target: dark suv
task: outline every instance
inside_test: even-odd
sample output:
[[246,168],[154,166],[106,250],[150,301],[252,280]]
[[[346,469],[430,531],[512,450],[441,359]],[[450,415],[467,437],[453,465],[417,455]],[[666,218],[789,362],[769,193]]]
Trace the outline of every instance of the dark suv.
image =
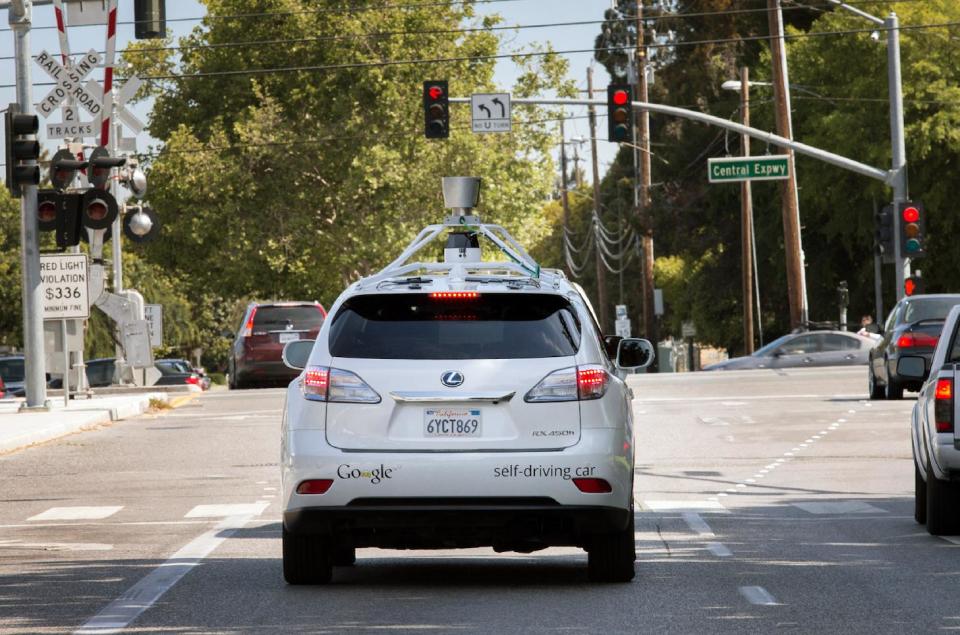
[[287,342],[303,339],[315,339],[326,316],[326,310],[317,302],[277,302],[273,303],[252,303],[247,307],[234,341],[228,362],[229,384],[230,389],[245,388],[266,385],[286,385],[300,373],[292,370],[284,364],[281,357],[283,348]]
[[[947,315],[952,307],[960,303],[960,294],[932,294],[905,297],[892,309],[883,326],[882,339],[870,352],[868,372],[868,390],[871,399],[902,399],[904,390],[918,391],[930,370],[930,364]],[[897,373],[897,365],[900,355],[925,358],[925,374],[923,380],[900,378]]]

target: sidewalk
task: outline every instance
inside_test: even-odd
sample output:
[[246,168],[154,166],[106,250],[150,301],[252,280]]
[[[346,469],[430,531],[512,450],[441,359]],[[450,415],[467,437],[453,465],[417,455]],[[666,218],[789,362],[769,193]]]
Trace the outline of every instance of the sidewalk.
[[108,395],[85,399],[70,400],[70,406],[65,408],[62,397],[48,397],[52,407],[50,411],[18,412],[23,399],[0,400],[0,455],[110,422],[138,416],[149,410],[152,398],[176,407],[193,399],[199,392],[183,392],[169,393],[158,390],[153,392],[121,395]]

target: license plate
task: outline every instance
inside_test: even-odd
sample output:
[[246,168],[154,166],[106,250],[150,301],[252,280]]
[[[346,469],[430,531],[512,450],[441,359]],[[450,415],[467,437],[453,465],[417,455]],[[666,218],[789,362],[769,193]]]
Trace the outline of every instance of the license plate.
[[280,333],[278,337],[279,337],[279,342],[282,343],[293,341],[296,341],[300,339],[299,333]]
[[460,408],[439,408],[435,409],[424,409],[424,436],[431,437],[457,438],[462,437],[481,437],[482,414],[480,409]]

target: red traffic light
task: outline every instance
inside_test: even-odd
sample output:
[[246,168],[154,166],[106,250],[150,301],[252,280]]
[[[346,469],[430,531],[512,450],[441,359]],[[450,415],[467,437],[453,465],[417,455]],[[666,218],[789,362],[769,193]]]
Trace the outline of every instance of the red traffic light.
[[902,214],[904,222],[912,223],[918,221],[920,216],[919,210],[915,207],[911,206],[903,209]]
[[444,94],[443,88],[440,86],[434,85],[429,87],[428,92],[429,96],[432,100],[436,100],[441,98]]
[[916,289],[916,282],[912,279],[908,278],[905,282],[905,293],[907,296],[911,296],[915,293]]
[[615,105],[622,105],[626,104],[629,100],[629,96],[626,90],[616,90],[613,94],[612,99]]
[[55,222],[57,214],[57,207],[54,201],[50,200],[46,200],[38,204],[38,221],[42,224]]

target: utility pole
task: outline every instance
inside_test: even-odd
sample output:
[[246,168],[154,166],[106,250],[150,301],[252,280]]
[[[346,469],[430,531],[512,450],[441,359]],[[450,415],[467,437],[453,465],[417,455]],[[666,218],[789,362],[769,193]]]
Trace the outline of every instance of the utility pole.
[[[562,241],[561,248],[565,250],[565,244],[568,239],[567,233],[569,229],[569,204],[567,188],[567,162],[565,149],[566,143],[564,123],[564,119],[560,118],[561,145],[560,149],[561,159],[561,197],[563,212],[563,218]],[[567,273],[572,279],[573,271],[567,266]]]
[[[596,266],[598,314],[601,330],[608,329],[608,313],[606,287],[606,271],[603,264],[601,250],[598,243],[595,250],[595,262]],[[600,184],[596,129],[596,118],[595,107],[591,104],[589,108],[590,139],[591,143],[593,179],[593,195],[594,213],[599,219],[600,205]],[[588,93],[592,96],[593,92],[593,76],[592,67],[588,67],[587,74]],[[604,239],[599,236],[600,228],[594,228],[594,239],[599,241]]]
[[[642,230],[643,323],[645,336],[657,347],[658,338],[654,302],[654,258],[653,221],[650,208],[651,204],[651,178],[649,114],[646,109],[637,109],[637,128],[639,132],[639,177],[636,181],[639,191],[637,213],[639,217]],[[648,102],[647,62],[643,23],[643,0],[636,0],[636,85],[635,89],[636,99],[644,103]],[[650,367],[647,372],[656,372],[655,367]]]
[[[752,188],[749,180],[743,180],[741,184],[741,256],[744,346],[744,355],[751,355],[754,351],[753,306],[753,291],[752,224]],[[744,126],[750,126],[749,67],[741,67],[741,118]],[[750,156],[750,137],[744,133],[741,138],[741,152],[744,157]]]
[[[25,366],[25,409],[40,409],[49,407],[46,396],[46,375],[44,351],[44,335],[40,286],[39,228],[37,213],[38,186],[25,183],[22,187],[21,208],[21,248],[23,335]],[[32,22],[32,4],[30,0],[14,0],[8,8],[8,22],[14,34],[15,50],[15,68],[17,99],[21,113],[33,114],[31,67],[30,33]],[[27,165],[36,165],[31,160]]]
[[[795,158],[793,150],[789,148],[782,149],[789,157],[789,179],[780,182],[788,293],[791,329],[803,326],[808,320],[808,314],[803,256],[801,240]],[[792,120],[790,109],[789,86],[781,8],[779,0],[767,0],[772,60],[775,115],[778,135],[793,141]]]

